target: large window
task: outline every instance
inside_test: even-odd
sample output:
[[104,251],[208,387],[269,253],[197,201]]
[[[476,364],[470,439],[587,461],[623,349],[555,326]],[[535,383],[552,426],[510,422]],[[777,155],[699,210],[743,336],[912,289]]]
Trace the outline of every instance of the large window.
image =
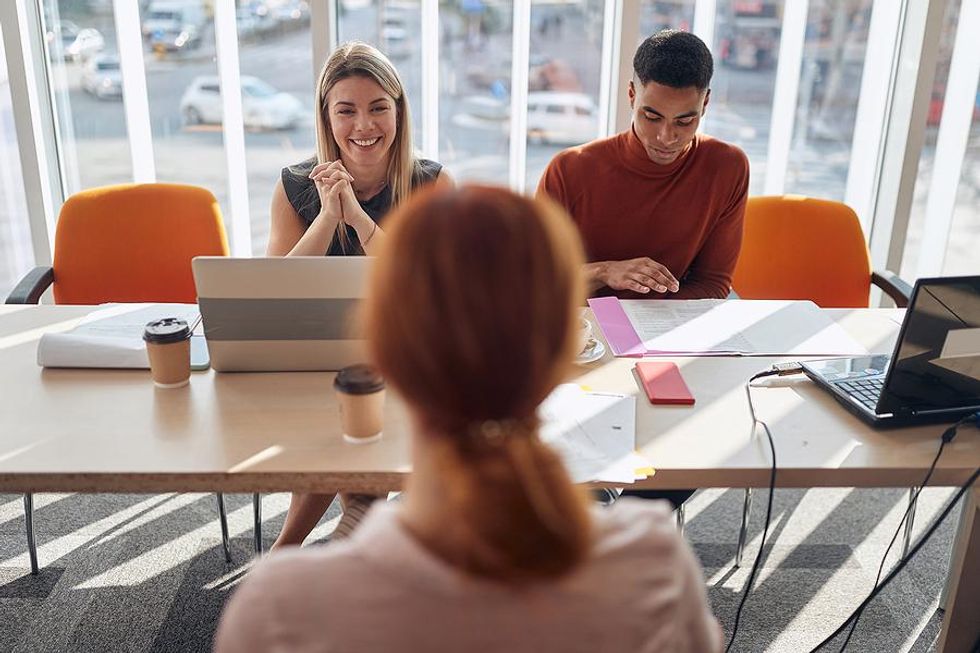
[[[869,28],[873,0],[850,0],[846,2],[827,0],[811,0],[806,23],[806,35],[799,76],[799,86],[793,133],[789,146],[788,165],[785,180],[785,191],[840,201],[844,201]],[[880,131],[884,117],[883,112],[876,128]]]
[[18,281],[34,264],[27,218],[27,210],[14,122],[4,46],[0,37],[0,298],[4,298]]
[[[43,25],[44,56],[53,104],[59,150],[55,162],[67,195],[87,187],[152,178],[207,186],[220,199],[236,253],[264,254],[268,237],[270,196],[282,167],[299,162],[315,152],[313,86],[327,32],[315,43],[310,25],[332,24],[337,40],[363,39],[387,53],[401,73],[413,111],[415,146],[440,160],[458,180],[511,184],[532,193],[545,166],[560,149],[608,134],[625,116],[625,91],[620,81],[638,40],[666,27],[692,31],[706,39],[716,59],[704,132],[740,146],[750,158],[752,194],[796,193],[851,202],[870,233],[886,129],[926,130],[902,273],[910,277],[925,269],[949,273],[969,271],[980,232],[977,116],[964,128],[963,109],[970,95],[977,114],[976,76],[969,59],[969,43],[953,48],[965,18],[976,22],[974,2],[922,0],[926,7],[947,8],[927,125],[889,125],[896,58],[916,32],[900,19],[924,5],[883,0],[751,0],[642,0],[638,3],[610,0],[415,0],[285,0],[134,0],[132,5],[103,0],[28,0],[36,3]],[[224,120],[224,110],[235,109],[220,80],[240,76],[242,119]],[[31,251],[23,222],[16,230],[6,220],[0,233],[5,248],[16,239],[22,253]],[[143,55],[136,80],[123,75],[119,49]],[[527,132],[511,129],[513,102],[526,96]],[[16,158],[7,153],[4,174],[16,179]],[[958,108],[943,132],[948,97]],[[619,103],[610,120],[604,101],[611,94]],[[943,233],[941,252],[923,234]],[[422,20],[438,10],[438,32]],[[5,207],[21,189],[5,190]],[[956,198],[947,211],[936,198]],[[32,217],[31,228],[39,229],[44,220]],[[244,222],[249,234],[233,233]]]
[[66,196],[86,188],[128,182],[133,178],[126,122],[123,105],[121,66],[111,3],[86,3],[67,0],[42,0],[42,11],[51,82],[59,133],[59,152]]
[[526,188],[533,192],[544,169],[553,156],[563,148],[591,141],[601,135],[599,120],[600,71],[601,67],[604,6],[603,0],[585,0],[581,2],[567,3],[540,0],[532,2],[530,49],[528,76]]
[[439,75],[440,97],[440,136],[439,155],[442,163],[450,168],[456,179],[504,184],[508,182],[510,151],[509,126],[513,38],[513,2],[485,2],[481,0],[459,0],[442,5],[440,13],[442,39]]
[[782,1],[740,3],[721,2],[717,4],[717,13],[713,27],[714,39],[712,50],[715,62],[715,73],[712,83],[712,90],[703,128],[706,133],[739,146],[746,152],[751,164],[750,194],[762,193],[766,170],[781,31]]
[[[976,39],[959,19],[966,8],[960,0],[950,0],[944,20],[938,60],[926,117],[925,142],[919,164],[912,210],[902,263],[902,276],[911,279],[921,276],[968,274],[978,274],[977,249],[980,244],[980,90],[977,85],[977,56],[962,41]],[[964,60],[956,62],[960,79],[952,80],[954,54]],[[939,241],[924,242],[928,232]],[[980,20],[980,13],[971,7],[975,19]]]
[[[309,6],[304,2],[284,2],[271,8],[257,3],[240,3],[237,14],[246,159],[253,254],[264,255],[268,241],[272,191],[283,167],[301,162],[315,153],[314,110],[314,63],[312,59]],[[323,62],[316,62],[316,70]]]

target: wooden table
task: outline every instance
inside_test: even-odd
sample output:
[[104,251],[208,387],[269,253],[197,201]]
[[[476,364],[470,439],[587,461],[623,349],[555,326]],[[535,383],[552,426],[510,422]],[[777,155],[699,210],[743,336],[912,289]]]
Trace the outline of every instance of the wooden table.
[[[393,396],[386,404],[385,438],[373,445],[348,445],[341,439],[331,373],[193,373],[189,387],[173,390],[155,389],[146,370],[43,370],[36,365],[36,345],[41,332],[71,329],[92,307],[50,306],[1,306],[0,311],[0,418],[4,435],[0,449],[0,492],[135,492],[202,491],[239,492],[366,490],[383,491],[399,488],[409,470],[408,421],[401,403]],[[635,360],[607,357],[577,371],[576,381],[593,389],[637,395],[637,448],[658,471],[636,487],[657,488],[768,486],[770,459],[766,437],[751,432],[744,380],[779,359],[759,357],[675,358],[698,403],[693,406],[650,406],[638,388],[632,370]],[[865,425],[802,375],[762,380],[753,395],[759,416],[771,425],[779,457],[778,487],[899,487],[919,484],[934,456],[942,427],[936,425],[879,431]],[[954,560],[961,560],[952,578],[942,651],[966,650],[980,632],[976,599],[980,592],[980,528],[976,528],[978,491],[974,487],[964,510]],[[890,353],[902,314],[893,310],[836,310],[829,313],[871,352]],[[968,428],[944,452],[930,483],[960,486],[980,463],[980,436]]]

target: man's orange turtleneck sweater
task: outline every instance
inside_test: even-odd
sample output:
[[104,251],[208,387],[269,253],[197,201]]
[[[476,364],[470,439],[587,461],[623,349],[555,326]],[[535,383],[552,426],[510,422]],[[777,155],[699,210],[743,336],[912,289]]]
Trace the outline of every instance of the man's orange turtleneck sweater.
[[646,256],[666,266],[681,284],[678,293],[639,293],[601,288],[596,295],[614,295],[624,298],[725,298],[729,293],[733,270],[739,254],[749,179],[748,159],[739,148],[708,136],[698,134],[687,151],[670,164],[660,165],[650,160],[632,128],[623,133],[560,152],[549,164],[537,189],[565,207],[579,228],[589,262],[626,260]]

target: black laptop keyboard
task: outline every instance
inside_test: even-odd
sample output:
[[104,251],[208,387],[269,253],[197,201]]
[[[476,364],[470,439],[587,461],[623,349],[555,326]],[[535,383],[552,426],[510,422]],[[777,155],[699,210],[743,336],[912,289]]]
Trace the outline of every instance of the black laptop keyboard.
[[875,378],[844,382],[839,382],[837,385],[849,395],[857,400],[872,411],[876,408],[879,397],[883,388],[883,378]]

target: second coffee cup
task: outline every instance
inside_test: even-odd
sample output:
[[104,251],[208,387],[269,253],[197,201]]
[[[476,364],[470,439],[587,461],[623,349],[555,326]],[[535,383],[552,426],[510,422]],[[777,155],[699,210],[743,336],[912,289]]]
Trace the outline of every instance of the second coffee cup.
[[380,374],[373,368],[367,365],[353,365],[340,370],[335,378],[334,385],[340,410],[341,425],[344,440],[353,444],[364,444],[381,440],[382,434],[384,413],[385,383]]
[[162,388],[177,388],[187,384],[190,376],[190,340],[192,333],[186,321],[173,317],[153,321],[147,324],[144,331],[144,339],[150,366],[151,375],[156,386]]

